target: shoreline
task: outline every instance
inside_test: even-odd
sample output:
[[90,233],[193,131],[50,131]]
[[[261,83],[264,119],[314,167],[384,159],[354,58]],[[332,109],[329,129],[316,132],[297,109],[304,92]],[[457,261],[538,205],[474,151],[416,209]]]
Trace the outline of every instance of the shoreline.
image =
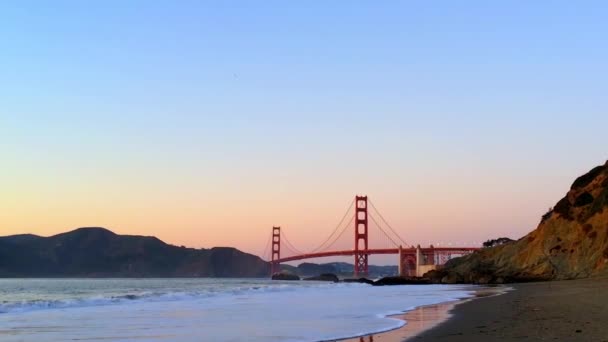
[[458,304],[465,300],[458,300],[442,303],[421,306],[402,314],[392,315],[386,317],[396,319],[406,322],[402,327],[382,332],[344,339],[336,340],[342,342],[367,342],[380,341],[391,342],[396,341],[400,342],[417,335],[449,319],[451,310]]
[[486,297],[502,295],[511,289],[505,286],[498,286],[496,287],[479,287],[474,290],[475,294],[471,297],[434,304],[420,306],[400,314],[386,316],[389,318],[400,320],[406,322],[403,326],[391,330],[343,339],[333,341],[348,342],[373,342],[377,341],[392,342],[400,342],[412,339],[424,332],[435,328],[450,319],[453,315],[453,310],[459,305],[472,301]]

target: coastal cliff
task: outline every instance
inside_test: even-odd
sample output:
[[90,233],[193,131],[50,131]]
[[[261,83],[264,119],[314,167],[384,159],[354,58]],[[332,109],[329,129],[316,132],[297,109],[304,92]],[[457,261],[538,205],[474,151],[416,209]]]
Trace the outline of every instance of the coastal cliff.
[[268,263],[256,256],[228,247],[219,247],[208,249],[195,249],[169,245],[154,237],[123,235],[119,235],[103,228],[80,228],[73,231],[48,237],[42,237],[28,234],[0,237],[0,277],[266,277],[270,269]]
[[487,248],[467,256],[450,260],[442,270],[429,272],[426,276],[440,283],[495,283],[585,278],[608,273],[608,161],[605,165],[596,167],[584,175],[575,180],[566,196],[559,201],[554,208],[545,214],[537,228],[519,240],[495,247]]

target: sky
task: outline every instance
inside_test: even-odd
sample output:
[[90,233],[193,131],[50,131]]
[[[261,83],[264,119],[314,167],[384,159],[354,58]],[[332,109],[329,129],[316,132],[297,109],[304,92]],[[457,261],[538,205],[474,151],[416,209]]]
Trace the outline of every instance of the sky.
[[535,228],[541,216],[565,194],[575,177],[608,160],[608,107],[606,97],[608,86],[608,6],[607,2],[537,1],[490,2],[486,1],[302,1],[4,1],[0,5],[0,235],[31,233],[46,236],[85,226],[103,226],[118,233],[156,236],[169,243],[193,247],[232,246],[261,255],[273,225],[280,225],[293,243],[303,250],[315,247],[331,232],[356,194],[366,194],[408,244],[471,244],[502,236],[518,238]]

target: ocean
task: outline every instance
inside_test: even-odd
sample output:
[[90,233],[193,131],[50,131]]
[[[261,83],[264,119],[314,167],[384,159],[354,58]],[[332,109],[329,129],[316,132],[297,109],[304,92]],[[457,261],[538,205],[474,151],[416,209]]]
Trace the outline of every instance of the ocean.
[[470,297],[473,293],[471,286],[437,285],[416,285],[373,287],[365,284],[351,283],[329,283],[302,281],[282,282],[260,279],[212,279],[202,278],[190,279],[172,278],[168,279],[0,279],[0,341],[50,341],[85,340],[140,341],[145,340],[190,341],[327,341],[385,331],[401,327],[405,322],[388,316],[423,306]]

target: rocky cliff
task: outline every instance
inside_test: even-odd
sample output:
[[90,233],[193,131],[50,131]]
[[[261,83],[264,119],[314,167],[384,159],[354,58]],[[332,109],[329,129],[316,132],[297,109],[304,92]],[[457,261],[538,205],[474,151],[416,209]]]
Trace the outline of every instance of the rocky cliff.
[[493,283],[542,280],[583,278],[608,273],[608,161],[575,180],[566,196],[557,203],[554,208],[544,215],[537,229],[517,241],[494,247],[485,249],[468,256],[449,261],[443,270],[429,273],[427,276],[444,283]]
[[220,247],[209,249],[194,249],[169,245],[154,237],[118,235],[104,228],[80,228],[73,231],[49,237],[42,237],[34,235],[19,235],[0,237],[0,277],[267,277],[269,273],[269,264],[256,256],[242,252],[234,248]]

